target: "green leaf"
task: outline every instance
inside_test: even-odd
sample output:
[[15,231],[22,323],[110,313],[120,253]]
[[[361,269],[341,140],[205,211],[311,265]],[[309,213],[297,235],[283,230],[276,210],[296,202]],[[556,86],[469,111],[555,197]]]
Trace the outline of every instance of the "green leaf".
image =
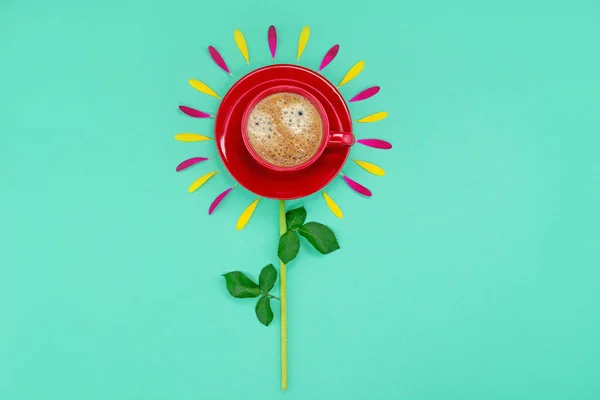
[[300,243],[298,237],[296,233],[292,231],[288,231],[280,237],[278,248],[278,256],[281,261],[286,264],[293,260],[297,255],[299,251],[300,247]]
[[266,326],[268,326],[272,322],[273,318],[273,313],[270,304],[270,298],[266,296],[262,296],[258,301],[255,308],[256,315],[260,322]]
[[301,227],[304,223],[307,215],[306,210],[303,206],[286,212],[286,225],[288,230],[296,230]]
[[299,228],[299,233],[304,237],[322,254],[328,254],[340,248],[335,235],[331,229],[324,225],[316,222],[310,222]]
[[277,272],[273,265],[269,264],[263,268],[260,274],[259,279],[259,284],[260,288],[264,294],[268,294],[273,287],[277,278]]
[[240,271],[234,271],[223,274],[226,281],[226,285],[227,289],[232,296],[238,298],[253,298],[258,297],[261,293],[259,286]]

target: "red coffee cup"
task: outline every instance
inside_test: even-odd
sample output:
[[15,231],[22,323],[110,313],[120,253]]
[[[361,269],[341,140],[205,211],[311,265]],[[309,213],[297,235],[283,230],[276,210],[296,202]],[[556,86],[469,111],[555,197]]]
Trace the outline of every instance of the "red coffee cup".
[[[322,154],[326,148],[343,147],[347,147],[351,146],[356,142],[353,133],[330,131],[330,126],[326,112],[323,106],[312,94],[305,90],[294,86],[284,85],[269,88],[257,94],[249,103],[244,112],[241,129],[244,143],[251,156],[260,164],[266,168],[277,171],[296,171],[307,167],[315,162]],[[316,152],[310,159],[299,165],[287,167],[273,165],[258,155],[251,145],[248,137],[247,124],[251,112],[260,101],[269,96],[278,93],[293,93],[308,99],[317,110],[321,119],[323,131],[321,137],[321,142]]]

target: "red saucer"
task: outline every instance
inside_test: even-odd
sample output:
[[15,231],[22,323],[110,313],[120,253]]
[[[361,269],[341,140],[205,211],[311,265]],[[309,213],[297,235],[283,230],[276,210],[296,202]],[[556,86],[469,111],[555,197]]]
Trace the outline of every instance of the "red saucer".
[[295,65],[279,64],[261,68],[246,75],[233,85],[222,100],[215,119],[215,139],[220,156],[225,167],[237,182],[246,189],[260,196],[275,199],[287,200],[305,197],[322,189],[339,174],[348,156],[350,148],[328,148],[316,162],[304,169],[297,171],[276,172],[263,167],[252,158],[244,144],[241,131],[242,116],[251,99],[260,92],[270,87],[281,85],[291,85],[307,90],[322,103],[327,112],[331,131],[352,132],[352,122],[348,108],[343,98],[336,87],[319,74],[309,69]]

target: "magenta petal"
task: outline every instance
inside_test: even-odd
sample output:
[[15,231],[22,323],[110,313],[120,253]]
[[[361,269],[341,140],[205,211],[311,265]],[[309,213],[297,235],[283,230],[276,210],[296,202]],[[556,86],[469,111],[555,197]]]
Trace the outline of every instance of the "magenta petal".
[[277,45],[277,35],[276,30],[274,26],[270,26],[268,30],[268,41],[271,54],[273,59],[275,58],[276,51]]
[[377,139],[358,139],[357,142],[366,146],[379,149],[383,149],[387,150],[392,148],[392,144],[386,141],[381,140]]
[[216,64],[227,73],[230,74],[230,71],[227,65],[224,60],[220,54],[217,50],[217,49],[212,46],[208,46],[208,49],[211,57]]
[[207,118],[211,117],[211,114],[206,113],[202,111],[186,106],[181,105],[179,108],[183,113],[191,117],[196,118]]
[[339,50],[339,45],[336,44],[326,53],[319,68],[319,72],[320,71],[326,67],[336,56]]
[[379,86],[375,86],[366,89],[359,93],[350,100],[350,102],[355,102],[365,100],[375,95],[380,91],[380,87]]
[[223,192],[215,198],[215,199],[211,204],[208,211],[208,214],[211,215],[220,203],[227,195],[233,188],[234,187],[231,187]]
[[367,188],[365,187],[353,180],[344,175],[342,175],[342,177],[351,188],[358,193],[368,197],[372,196],[372,192]]
[[182,162],[176,167],[176,171],[181,171],[194,165],[201,162],[208,160],[208,158],[202,157],[195,157],[186,160]]

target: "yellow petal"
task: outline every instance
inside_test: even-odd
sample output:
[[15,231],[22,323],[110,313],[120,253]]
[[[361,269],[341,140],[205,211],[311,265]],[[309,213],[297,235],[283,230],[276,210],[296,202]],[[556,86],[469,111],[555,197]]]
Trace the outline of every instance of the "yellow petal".
[[310,27],[308,26],[304,26],[301,32],[298,43],[297,62],[300,58],[306,46],[309,39],[310,33]]
[[203,135],[192,133],[181,133],[175,135],[175,139],[179,141],[186,142],[191,142],[204,141],[211,140],[211,138]]
[[341,218],[343,217],[343,214],[341,210],[337,204],[331,198],[325,191],[323,191],[323,195],[327,205],[332,212],[336,217]]
[[355,122],[364,123],[376,122],[384,119],[388,116],[388,112],[378,112],[362,118]]
[[260,197],[259,197],[252,203],[246,208],[240,216],[237,222],[236,227],[237,230],[240,230],[244,228],[252,216],[254,211],[255,210],[260,199]]
[[247,64],[249,64],[249,56],[248,49],[244,36],[240,30],[234,30],[234,39],[237,46],[245,60],[246,60]]
[[216,174],[221,171],[213,171],[202,176],[192,183],[188,189],[188,192],[193,192],[197,190],[198,189],[209,180],[212,176],[216,175]]
[[208,86],[202,82],[198,80],[194,79],[190,79],[188,82],[193,88],[203,93],[214,97],[221,98],[217,93]]
[[384,176],[385,175],[385,171],[380,167],[376,165],[369,162],[358,160],[353,160],[353,161],[368,172],[374,175],[380,176]]
[[365,66],[365,62],[361,60],[361,61],[357,62],[347,73],[342,80],[338,86],[338,87],[342,86],[346,84],[352,80],[357,76],[358,76],[364,67]]

